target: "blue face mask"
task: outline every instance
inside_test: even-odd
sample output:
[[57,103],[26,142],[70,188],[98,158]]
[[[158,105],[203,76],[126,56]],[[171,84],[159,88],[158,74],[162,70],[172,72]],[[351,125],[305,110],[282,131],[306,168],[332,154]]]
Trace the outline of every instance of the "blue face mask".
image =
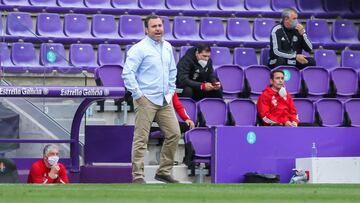
[[298,20],[293,20],[291,23],[291,29],[295,29],[298,24],[299,24]]

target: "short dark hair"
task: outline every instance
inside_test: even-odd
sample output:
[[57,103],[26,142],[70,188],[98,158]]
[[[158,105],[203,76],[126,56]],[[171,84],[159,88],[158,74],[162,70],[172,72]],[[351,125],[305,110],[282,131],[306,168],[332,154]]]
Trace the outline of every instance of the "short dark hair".
[[151,18],[152,19],[156,19],[160,18],[161,20],[163,19],[159,16],[154,14],[150,14],[152,15],[149,15],[146,17],[144,22],[145,28],[148,28],[148,24]]
[[273,81],[275,73],[283,73],[281,74],[285,75],[284,71],[280,70],[273,70],[275,71],[271,71],[270,75],[270,79],[272,79]]
[[201,44],[197,44],[196,47],[196,51],[199,53],[204,52],[202,51],[208,52],[212,51],[211,50],[210,46],[207,44],[199,43]]

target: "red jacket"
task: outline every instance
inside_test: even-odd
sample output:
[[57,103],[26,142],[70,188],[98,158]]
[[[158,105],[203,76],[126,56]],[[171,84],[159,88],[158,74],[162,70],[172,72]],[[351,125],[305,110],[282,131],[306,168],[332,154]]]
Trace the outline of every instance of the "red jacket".
[[60,183],[69,183],[69,179],[68,178],[66,169],[64,165],[60,163],[58,163],[60,169],[58,173],[59,178],[55,179],[51,179],[48,175],[49,171],[50,173],[50,168],[48,168],[45,164],[44,160],[39,160],[32,164],[29,174],[27,183],[35,183],[40,184],[47,183],[45,184]]
[[257,109],[259,114],[265,125],[280,124],[284,125],[288,121],[292,122],[294,121],[299,123],[297,111],[292,98],[290,94],[287,92],[286,100],[282,97],[275,91],[269,86],[262,92],[259,98],[257,104]]
[[184,121],[189,120],[187,119],[191,119],[190,118],[185,109],[182,105],[176,93],[175,92],[172,98],[173,106],[176,112],[181,118]]

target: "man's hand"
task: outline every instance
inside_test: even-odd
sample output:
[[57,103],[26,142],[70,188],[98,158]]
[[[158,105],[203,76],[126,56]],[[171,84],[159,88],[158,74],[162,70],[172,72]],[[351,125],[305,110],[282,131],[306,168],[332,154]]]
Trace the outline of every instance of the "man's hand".
[[191,129],[195,128],[195,126],[194,122],[190,119],[186,120],[185,122],[189,127]]
[[297,122],[293,121],[292,123],[292,127],[297,127],[298,126]]
[[296,57],[296,61],[297,61],[302,64],[307,64],[308,62],[308,61],[305,57],[305,55],[301,54],[297,54]]
[[56,165],[51,166],[51,169],[48,175],[49,175],[50,178],[55,179],[58,177],[58,173],[60,169],[59,165],[58,164],[54,164]]
[[294,28],[300,33],[298,34],[303,35],[305,33],[305,29],[303,25],[299,23],[300,24],[296,24],[298,25]]
[[292,127],[297,127],[297,123],[295,121],[291,122],[292,121],[286,121],[285,126]]
[[221,83],[219,82],[213,82],[212,85],[214,88],[214,90],[219,90],[221,87]]
[[214,90],[214,86],[210,83],[206,82],[205,85],[205,89],[203,90],[208,91]]

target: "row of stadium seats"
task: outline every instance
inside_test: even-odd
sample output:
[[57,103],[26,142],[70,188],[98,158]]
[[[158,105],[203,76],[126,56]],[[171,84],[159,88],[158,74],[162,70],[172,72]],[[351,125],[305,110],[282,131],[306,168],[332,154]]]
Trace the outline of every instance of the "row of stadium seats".
[[207,15],[214,16],[234,16],[250,17],[259,16],[280,17],[280,12],[285,8],[291,7],[296,9],[300,12],[300,17],[307,17],[311,16],[328,18],[340,16],[347,18],[357,18],[360,14],[360,3],[356,0],[349,1],[323,0],[232,0],[142,0],[2,0],[1,8],[5,10],[12,10],[16,8],[21,11],[42,12],[40,11],[65,13],[66,12],[93,13],[106,13],[115,14],[124,13],[146,15],[151,13],[155,13],[163,15],[177,15],[181,14],[195,16],[203,16]]
[[[215,126],[235,125],[236,126],[255,126],[257,123],[257,111],[255,103],[249,99],[235,99],[226,103],[224,100],[220,99],[209,98],[196,102],[188,98],[179,98],[193,121],[198,122],[200,126],[210,127]],[[346,125],[360,127],[360,117],[357,112],[360,107],[360,99],[351,99],[344,101],[331,98],[325,98],[314,101],[303,98],[295,98],[294,101],[296,107],[299,115],[300,122],[306,124],[317,124],[321,126],[332,127],[337,127]],[[180,122],[182,120],[178,118]]]
[[[96,52],[91,44],[71,44],[69,50],[69,56],[67,57],[64,45],[59,43],[42,43],[40,47],[40,53],[38,58],[34,44],[30,43],[25,43],[17,42],[12,44],[11,51],[6,43],[0,43],[0,54],[2,61],[3,70],[6,72],[21,73],[28,71],[34,73],[47,73],[53,70],[68,73],[77,73],[86,70],[92,73],[95,67],[111,64],[116,65],[123,65],[125,56],[119,44],[99,44]],[[243,69],[250,66],[259,65],[256,54],[255,49],[251,48],[235,48],[232,55],[229,48],[225,47],[212,47],[211,53],[211,57],[213,61],[213,65],[215,69],[224,65],[238,65]],[[323,50],[319,49],[314,51],[314,56],[318,66],[330,69],[340,67],[334,50]],[[360,70],[360,51],[344,50],[341,57],[341,67],[348,67],[356,70]],[[261,50],[260,61],[260,65],[266,65],[269,49],[265,48]],[[191,46],[180,46],[179,57],[174,47],[174,56],[176,61],[185,54],[187,50]],[[125,53],[131,46],[132,45],[126,45]],[[50,58],[55,56],[55,60]],[[48,56],[52,54],[54,56]]]
[[[81,14],[66,14],[62,22],[59,14],[43,13],[37,15],[36,25],[34,30],[33,22],[29,13],[15,12],[7,14],[5,41],[17,41],[21,39],[34,42],[42,42],[50,40],[54,42],[67,43],[74,43],[78,41],[85,43],[92,43],[97,44],[107,42],[125,44],[133,43],[141,39],[145,36],[143,25],[142,17],[134,15],[122,15],[117,23],[114,15],[110,15],[96,14],[92,16],[91,25],[89,28],[87,15]],[[256,18],[253,23],[253,30],[248,19],[242,18],[228,18],[224,29],[224,21],[220,18],[208,17],[202,17],[198,25],[195,17],[175,16],[172,23],[168,17],[164,17],[164,37],[174,45],[178,46],[203,42],[214,44],[219,46],[236,47],[241,46],[261,48],[269,44],[271,30],[276,23],[275,19],[260,18]],[[329,30],[327,21],[322,19],[315,20],[307,20],[306,25],[307,33],[315,48],[321,46],[332,49],[341,49],[348,47],[355,49],[360,49],[360,32],[357,33],[354,22],[350,20],[335,20],[332,26],[332,34]],[[4,26],[0,26],[0,30]]]

